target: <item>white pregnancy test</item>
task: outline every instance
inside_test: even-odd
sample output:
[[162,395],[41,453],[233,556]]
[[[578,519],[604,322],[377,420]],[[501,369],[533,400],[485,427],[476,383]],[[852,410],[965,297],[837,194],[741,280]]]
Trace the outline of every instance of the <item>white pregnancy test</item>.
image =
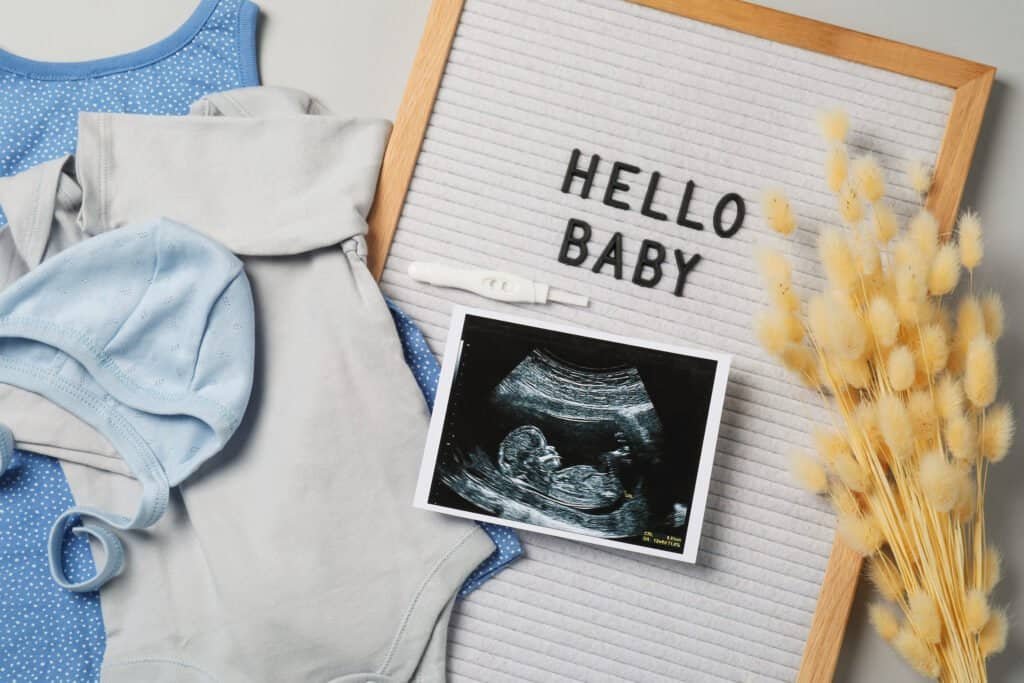
[[409,267],[408,273],[414,280],[437,286],[461,289],[475,293],[481,296],[504,302],[519,302],[541,304],[552,302],[585,307],[590,304],[587,297],[555,289],[546,284],[532,281],[520,276],[503,272],[478,269],[462,269],[436,263],[422,262],[414,262]]

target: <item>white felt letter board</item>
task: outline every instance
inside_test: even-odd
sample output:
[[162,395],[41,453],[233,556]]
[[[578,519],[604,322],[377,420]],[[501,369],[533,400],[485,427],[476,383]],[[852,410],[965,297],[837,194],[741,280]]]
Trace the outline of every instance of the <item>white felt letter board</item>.
[[[908,217],[918,205],[902,174],[909,159],[936,165],[936,188],[930,203],[945,226],[954,216],[991,80],[990,68],[730,0],[717,2],[582,0],[437,0],[388,155],[371,232],[371,251],[386,293],[419,323],[436,353],[441,351],[452,303],[510,312],[514,307],[411,281],[406,268],[415,260],[509,271],[591,298],[588,309],[557,305],[522,307],[517,313],[620,334],[730,353],[733,363],[697,564],[692,566],[526,533],[526,556],[455,607],[450,666],[453,681],[675,681],[822,680],[831,676],[858,567],[847,551],[833,557],[834,521],[825,504],[792,485],[783,456],[793,447],[808,446],[811,427],[825,418],[818,397],[802,388],[759,348],[751,331],[751,318],[763,302],[752,251],[774,241],[760,218],[759,197],[765,185],[784,186],[804,222],[786,248],[794,257],[796,284],[808,291],[823,286],[813,250],[817,228],[834,220],[834,198],[821,178],[824,148],[814,122],[818,110],[843,106],[851,115],[851,151],[875,153],[885,171],[895,211]],[[809,638],[815,643],[816,661],[803,654]]]

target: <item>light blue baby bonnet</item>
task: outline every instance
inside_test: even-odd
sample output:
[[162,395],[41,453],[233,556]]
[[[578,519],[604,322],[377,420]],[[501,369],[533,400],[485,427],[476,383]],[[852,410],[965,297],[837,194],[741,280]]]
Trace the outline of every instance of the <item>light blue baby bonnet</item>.
[[[125,530],[152,526],[166,511],[170,487],[177,485],[223,448],[242,420],[251,392],[254,367],[254,318],[252,296],[241,262],[223,246],[182,225],[162,219],[146,225],[115,230],[87,240],[44,262],[0,294],[0,382],[41,395],[90,425],[110,442],[142,485],[142,499],[132,518],[81,505],[69,509],[55,521],[49,536],[49,563],[57,584],[74,591],[96,590],[120,572],[124,562],[124,546],[110,527]],[[99,541],[107,556],[106,564],[92,579],[72,584],[64,573],[61,550],[65,532],[78,517],[83,521],[72,532],[89,534]],[[15,435],[0,424],[0,474],[10,466]]]

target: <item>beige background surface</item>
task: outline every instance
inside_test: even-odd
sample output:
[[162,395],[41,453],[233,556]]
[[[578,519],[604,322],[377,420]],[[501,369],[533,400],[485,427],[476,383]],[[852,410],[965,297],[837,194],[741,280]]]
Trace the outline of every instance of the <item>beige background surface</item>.
[[[994,65],[999,72],[964,202],[980,210],[988,226],[988,256],[979,278],[997,288],[1005,295],[1010,325],[1001,346],[1005,395],[1024,411],[1024,298],[1018,295],[1024,288],[1021,180],[1024,164],[1024,4],[1017,0],[761,0],[766,5]],[[427,12],[429,0],[262,0],[263,17],[260,38],[261,72],[265,83],[303,88],[318,95],[339,113],[392,117],[397,109]],[[167,35],[190,14],[197,0],[0,0],[0,47],[26,57],[47,60],[73,60],[97,58],[142,47]],[[997,592],[997,601],[1009,604],[1013,631],[1008,651],[992,662],[992,681],[1024,681],[1024,624],[1020,607],[1024,602],[1024,499],[1020,492],[1024,479],[1024,448],[1018,447],[1012,457],[992,474],[989,503],[992,536],[1006,555],[1006,577]],[[873,683],[916,679],[898,658],[870,632],[864,617],[864,590],[859,598],[836,680]]]

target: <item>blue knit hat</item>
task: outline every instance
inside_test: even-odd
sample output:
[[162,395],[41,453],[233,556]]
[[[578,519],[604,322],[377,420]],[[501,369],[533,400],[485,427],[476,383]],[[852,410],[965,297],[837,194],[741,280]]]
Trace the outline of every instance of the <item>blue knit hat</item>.
[[[223,448],[240,423],[249,400],[254,370],[254,318],[251,291],[240,261],[221,245],[182,225],[162,219],[146,225],[115,230],[87,240],[44,262],[0,294],[0,381],[40,395],[74,415],[103,435],[113,445],[142,486],[142,500],[132,518],[83,506],[71,508],[57,519],[49,536],[50,569],[59,585],[74,591],[95,590],[121,571],[124,555],[122,544],[110,527],[124,530],[150,527],[165,513],[170,490]],[[73,531],[94,536],[106,550],[107,564],[90,580],[72,584],[64,574],[61,557],[63,536],[77,517],[83,520]],[[10,464],[14,441],[9,429],[0,427],[0,473]]]

